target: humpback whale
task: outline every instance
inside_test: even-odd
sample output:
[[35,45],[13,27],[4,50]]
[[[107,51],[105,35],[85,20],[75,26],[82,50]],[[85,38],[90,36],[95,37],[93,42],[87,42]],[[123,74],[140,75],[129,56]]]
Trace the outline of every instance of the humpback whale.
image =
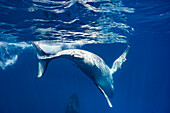
[[112,98],[114,93],[114,83],[113,76],[112,76],[117,70],[117,69],[121,68],[122,63],[126,61],[126,57],[128,52],[130,48],[129,44],[123,53],[122,53],[120,57],[115,60],[111,68],[108,67],[102,58],[97,55],[87,51],[79,49],[70,49],[62,50],[58,52],[54,53],[51,54],[44,51],[43,50],[39,45],[39,42],[34,42],[32,43],[37,52],[37,56],[39,60],[38,67],[38,74],[37,78],[39,78],[43,76],[47,68],[48,63],[53,59],[58,58],[64,58],[68,59],[72,61],[90,78],[103,94],[105,97],[110,107],[112,107],[112,105],[109,99],[110,98]]
[[69,100],[69,101],[66,107],[66,112],[64,113],[79,113],[80,109],[79,111],[80,108],[79,105],[79,101],[78,97],[76,93],[73,93]]

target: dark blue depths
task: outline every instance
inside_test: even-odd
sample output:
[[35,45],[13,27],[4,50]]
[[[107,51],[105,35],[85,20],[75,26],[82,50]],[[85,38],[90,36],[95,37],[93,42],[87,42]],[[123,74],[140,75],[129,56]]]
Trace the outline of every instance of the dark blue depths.
[[[168,1],[130,1],[125,3],[125,5],[135,8],[135,13],[128,16],[128,24],[133,26],[135,30],[133,34],[129,36],[129,40],[128,42],[131,47],[130,51],[127,57],[127,61],[123,64],[122,68],[113,75],[115,83],[115,94],[112,100],[113,108],[109,107],[104,97],[88,77],[77,68],[71,61],[63,59],[56,59],[49,63],[47,71],[43,77],[39,79],[35,78],[37,74],[37,61],[36,54],[33,48],[21,53],[16,64],[3,70],[0,70],[0,113],[64,113],[70,97],[73,93],[76,93],[79,99],[80,113],[170,113],[170,73],[170,63],[169,56],[170,56],[169,45],[170,41],[169,36],[170,27],[169,20],[170,14],[168,6],[170,6]],[[114,60],[123,52],[127,44],[115,43],[113,44],[93,44],[84,46],[81,48],[90,51],[102,57],[106,63],[111,67]]]
[[[16,64],[15,67],[8,68],[6,71],[1,71],[1,94],[0,92],[1,107],[0,111],[3,113],[15,113],[22,112],[27,113],[31,112],[36,113],[40,112],[61,113],[65,112],[65,109],[69,99],[70,95],[76,92],[79,98],[80,104],[80,113],[101,113],[105,112],[112,113],[136,113],[134,112],[141,113],[145,112],[148,113],[169,113],[169,93],[170,95],[169,86],[170,85],[169,78],[169,61],[167,60],[169,55],[167,47],[169,43],[164,41],[158,41],[148,40],[144,47],[141,43],[142,39],[140,42],[135,41],[136,44],[131,47],[131,51],[128,56],[127,61],[122,67],[122,69],[115,73],[114,77],[115,83],[115,94],[113,99],[111,99],[113,104],[113,108],[109,108],[105,99],[98,89],[96,87],[78,68],[74,66],[72,62],[64,59],[57,59],[50,62],[48,69],[44,77],[39,79],[34,79],[37,74],[37,63],[36,56],[34,52],[24,52],[19,59],[21,62]],[[84,48],[98,54],[104,58],[107,64],[112,65],[110,62],[113,62],[115,58],[121,54],[121,46],[117,44],[111,45],[91,45]]]

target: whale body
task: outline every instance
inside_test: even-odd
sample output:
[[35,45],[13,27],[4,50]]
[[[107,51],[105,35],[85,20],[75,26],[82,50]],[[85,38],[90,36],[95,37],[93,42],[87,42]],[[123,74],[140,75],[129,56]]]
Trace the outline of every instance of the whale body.
[[105,97],[110,107],[112,107],[112,105],[109,99],[110,98],[112,98],[114,93],[114,83],[113,76],[112,76],[117,70],[117,69],[121,68],[122,63],[126,61],[126,57],[130,47],[129,44],[126,49],[119,58],[115,60],[112,66],[112,68],[109,68],[105,63],[103,59],[97,55],[87,51],[79,49],[69,49],[60,51],[54,54],[50,54],[46,52],[44,52],[37,42],[34,42],[32,43],[37,52],[37,56],[39,60],[38,67],[38,74],[37,78],[39,78],[43,76],[47,68],[48,63],[53,59],[58,58],[64,58],[68,59],[72,61],[90,78],[103,94]]

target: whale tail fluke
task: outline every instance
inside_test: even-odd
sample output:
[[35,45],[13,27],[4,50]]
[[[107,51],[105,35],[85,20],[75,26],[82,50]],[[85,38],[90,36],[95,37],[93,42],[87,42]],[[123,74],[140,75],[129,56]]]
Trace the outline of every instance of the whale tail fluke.
[[119,58],[115,60],[112,66],[111,71],[112,74],[116,72],[117,70],[117,69],[121,68],[121,65],[124,64],[122,63],[126,61],[126,57],[129,51],[130,47],[129,44],[126,49]]
[[38,76],[35,78],[39,78],[43,76],[46,71],[48,64],[50,60],[48,59],[39,59],[38,68]]
[[47,59],[43,56],[48,56],[48,54],[47,54],[39,47],[38,42],[32,42],[33,47],[36,49],[37,55],[38,60],[39,58],[38,69],[38,76],[35,78],[39,78],[43,76],[47,68],[48,64],[51,59]]

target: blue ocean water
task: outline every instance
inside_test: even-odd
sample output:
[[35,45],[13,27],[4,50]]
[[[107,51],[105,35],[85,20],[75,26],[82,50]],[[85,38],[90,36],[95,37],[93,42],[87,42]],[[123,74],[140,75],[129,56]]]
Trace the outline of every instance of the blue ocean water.
[[[170,113],[170,69],[169,71],[170,63],[169,57],[170,55],[169,47],[170,39],[170,2],[165,0],[151,0],[149,1],[143,0],[93,0],[10,0],[0,0],[0,86],[0,113],[65,113],[71,96],[76,92],[79,102],[79,109],[80,113]],[[55,49],[61,50],[67,48],[78,48],[92,52],[102,57],[108,66],[111,67],[114,60],[120,56],[126,47],[126,45],[130,45],[131,49],[127,57],[127,61],[123,63],[122,68],[113,75],[114,79],[115,94],[111,101],[114,108],[110,108],[101,92],[97,89],[93,82],[70,61],[65,59],[55,59],[50,62],[47,71],[43,77],[39,79],[35,79],[38,72],[38,60],[36,56],[36,52],[30,43],[34,41],[40,41],[47,44],[55,45]]]

